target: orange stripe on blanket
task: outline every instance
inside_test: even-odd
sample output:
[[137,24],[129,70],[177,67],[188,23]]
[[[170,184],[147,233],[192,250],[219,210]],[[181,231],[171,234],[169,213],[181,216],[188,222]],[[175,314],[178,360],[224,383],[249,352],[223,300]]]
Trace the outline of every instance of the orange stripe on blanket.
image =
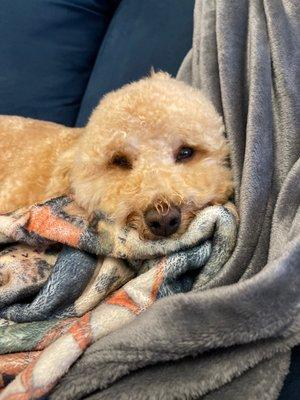
[[5,400],[29,400],[35,398],[31,395],[33,394],[32,381],[32,376],[34,365],[35,367],[36,360],[35,360],[30,364],[19,374],[22,386],[23,387],[19,388],[19,392],[12,393],[7,396],[3,396]]
[[92,340],[92,333],[90,323],[90,313],[87,313],[77,321],[69,328],[68,332],[72,334],[73,337],[76,341],[81,349],[84,350],[91,344]]
[[38,360],[40,355],[37,356],[18,376],[20,380],[21,386],[18,387],[18,392],[12,393],[8,395],[3,397],[3,400],[29,400],[38,399],[50,391],[55,385],[56,381],[51,382],[50,384],[39,387],[34,387],[33,376],[36,364]]
[[79,240],[82,233],[81,229],[73,225],[67,221],[54,215],[51,210],[49,206],[41,206],[37,207],[33,207],[31,210],[31,214],[28,222],[26,228],[29,232],[33,232],[39,235],[48,239],[62,243],[67,244],[74,247],[78,246]]
[[4,397],[4,400],[31,400],[30,394],[22,393],[12,393],[11,395]]
[[50,391],[54,385],[54,383],[49,384],[42,387],[35,388],[33,381],[33,375],[34,369],[39,357],[38,357],[33,361],[19,374],[21,382],[23,387],[20,392],[13,393],[9,395],[4,397],[5,400],[28,400],[37,399]]
[[156,300],[157,294],[160,288],[163,281],[163,277],[164,267],[166,262],[166,258],[163,258],[160,262],[158,266],[158,270],[155,276],[153,284],[151,289],[150,298],[150,303],[149,305],[153,303]]
[[[40,353],[39,351],[36,351],[32,352],[24,352],[2,355],[0,357],[0,373],[10,375],[16,375],[22,371],[27,365],[38,357]],[[1,383],[0,386],[1,388]]]
[[126,308],[132,312],[137,315],[141,312],[141,310],[140,306],[135,303],[123,289],[120,289],[114,294],[106,300],[106,303],[109,304],[120,306]]

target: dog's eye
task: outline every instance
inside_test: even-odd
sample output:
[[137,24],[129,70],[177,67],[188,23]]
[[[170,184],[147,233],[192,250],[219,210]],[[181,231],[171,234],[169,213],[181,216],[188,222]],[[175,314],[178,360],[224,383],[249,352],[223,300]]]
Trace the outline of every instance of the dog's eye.
[[115,155],[112,159],[112,164],[123,169],[130,169],[132,168],[132,164],[130,160],[129,160],[127,156],[123,155]]
[[176,162],[182,162],[187,160],[191,158],[194,154],[194,149],[190,147],[186,146],[182,146],[178,151],[176,155]]

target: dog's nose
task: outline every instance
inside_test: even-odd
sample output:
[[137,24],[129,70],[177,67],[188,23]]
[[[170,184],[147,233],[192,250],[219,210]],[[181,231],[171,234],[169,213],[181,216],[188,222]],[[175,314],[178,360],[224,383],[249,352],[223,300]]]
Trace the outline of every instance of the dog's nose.
[[163,237],[167,237],[171,235],[177,231],[180,225],[181,221],[181,211],[176,207],[172,206],[165,212],[160,213],[154,208],[149,209],[145,212],[144,217],[146,224],[152,233],[156,236]]

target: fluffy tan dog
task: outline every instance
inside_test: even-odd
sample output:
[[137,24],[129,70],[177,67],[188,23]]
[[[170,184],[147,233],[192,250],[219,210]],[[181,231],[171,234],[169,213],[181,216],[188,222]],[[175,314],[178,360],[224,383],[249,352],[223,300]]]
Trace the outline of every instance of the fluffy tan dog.
[[223,134],[224,130],[221,118],[207,99],[198,91],[164,73],[158,73],[122,88],[105,96],[93,113],[86,127],[81,129],[68,128],[52,123],[18,117],[0,116],[0,212],[5,212],[62,194],[72,194],[77,202],[91,214],[99,210],[112,216],[118,224],[131,226],[137,229],[141,237],[149,239],[180,235],[185,231],[196,212],[207,205],[225,203],[232,192],[233,188],[231,172],[227,166],[229,149]]

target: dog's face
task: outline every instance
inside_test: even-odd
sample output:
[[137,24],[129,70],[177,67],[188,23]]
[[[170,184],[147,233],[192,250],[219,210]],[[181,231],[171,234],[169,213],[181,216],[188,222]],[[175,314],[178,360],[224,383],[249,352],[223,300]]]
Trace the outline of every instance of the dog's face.
[[119,225],[126,225],[136,228],[142,238],[149,239],[180,235],[185,231],[197,211],[209,204],[221,204],[227,201],[232,192],[233,185],[230,171],[226,165],[229,149],[223,134],[222,120],[211,105],[200,92],[163,74],[159,73],[123,88],[106,96],[94,112],[81,138],[71,174],[73,190],[76,201],[90,213],[99,210],[112,216]]

